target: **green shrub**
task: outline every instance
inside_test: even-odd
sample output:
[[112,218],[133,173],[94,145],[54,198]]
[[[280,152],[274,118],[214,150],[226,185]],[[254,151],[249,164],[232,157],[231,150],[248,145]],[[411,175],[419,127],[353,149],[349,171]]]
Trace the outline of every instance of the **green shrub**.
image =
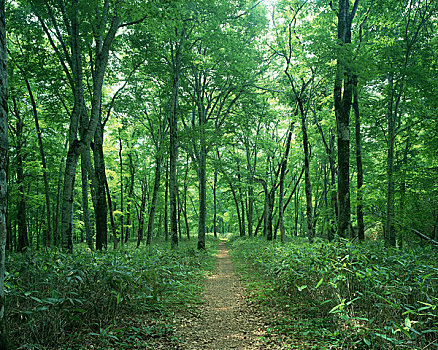
[[[212,266],[212,259],[209,253],[188,248],[188,243],[182,242],[178,250],[171,250],[163,244],[137,249],[130,247],[123,251],[110,251],[94,252],[84,249],[79,249],[73,254],[64,254],[57,250],[29,252],[25,254],[14,254],[8,257],[7,262],[6,291],[8,319],[12,340],[17,347],[38,349],[43,348],[57,348],[62,344],[68,343],[72,338],[81,334],[93,335],[99,338],[112,336],[110,330],[124,325],[117,325],[117,319],[125,314],[132,318],[142,314],[154,312],[163,313],[170,306],[177,307],[198,301],[199,281]],[[209,241],[210,248],[215,242]]]
[[438,346],[438,283],[437,252],[420,248],[401,251],[385,248],[378,243],[360,244],[353,244],[347,241],[339,241],[334,243],[320,242],[310,245],[298,240],[281,245],[277,243],[269,243],[259,239],[253,240],[234,240],[232,244],[234,256],[241,261],[248,261],[257,272],[261,272],[273,283],[275,290],[288,299],[288,303],[296,305],[294,311],[309,315],[311,310],[313,317],[325,320],[324,326],[345,345],[378,348],[424,348]]

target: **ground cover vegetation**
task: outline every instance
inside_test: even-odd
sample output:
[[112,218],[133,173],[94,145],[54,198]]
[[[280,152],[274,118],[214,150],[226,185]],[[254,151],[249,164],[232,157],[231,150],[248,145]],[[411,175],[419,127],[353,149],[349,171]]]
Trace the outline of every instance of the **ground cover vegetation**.
[[74,256],[55,250],[28,253],[24,256],[11,255],[7,261],[6,287],[8,296],[6,305],[11,337],[14,346],[21,349],[74,349],[94,347],[101,348],[140,349],[156,348],[156,341],[172,344],[179,341],[174,335],[175,325],[172,320],[172,316],[175,312],[190,309],[201,302],[200,293],[205,276],[213,267],[213,255],[217,247],[217,240],[208,240],[209,253],[196,250],[183,240],[178,251],[172,250],[163,242],[159,242],[152,248],[133,249],[129,244],[123,252],[109,251],[101,254],[80,248]]
[[273,330],[290,337],[306,348],[373,348],[396,349],[400,348],[425,349],[436,347],[438,294],[437,287],[438,272],[434,261],[438,252],[422,248],[395,252],[383,248],[381,243],[368,243],[360,246],[342,241],[328,243],[320,241],[310,245],[299,239],[294,239],[284,244],[267,244],[265,240],[234,239],[231,244],[234,258],[238,261],[239,270],[244,276],[255,299],[271,307],[276,307],[282,310]]
[[[251,260],[251,268],[262,270],[278,291],[316,305],[315,321],[327,316],[333,323],[327,334],[359,346],[427,347],[436,342],[436,248],[438,244],[438,3],[434,0],[229,0],[0,0],[0,349],[24,346],[51,346],[62,339],[55,336],[69,324],[108,339],[113,320],[142,305],[160,305],[169,290],[181,290],[185,274],[199,276],[209,255],[197,252],[209,248],[208,233],[215,237],[232,232],[243,237],[263,237],[263,241],[234,243],[236,257]],[[39,339],[41,327],[54,332],[48,340]],[[11,325],[23,319],[18,329]]]

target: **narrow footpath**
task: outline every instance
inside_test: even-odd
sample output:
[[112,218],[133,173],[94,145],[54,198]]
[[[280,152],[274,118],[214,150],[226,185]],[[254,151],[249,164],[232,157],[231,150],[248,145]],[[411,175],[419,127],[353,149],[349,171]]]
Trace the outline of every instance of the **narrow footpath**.
[[284,349],[275,340],[267,336],[268,320],[274,315],[265,315],[256,306],[249,303],[245,296],[244,288],[234,272],[233,265],[225,245],[222,241],[219,245],[216,270],[206,281],[203,297],[205,302],[201,307],[201,315],[181,320],[177,334],[184,341],[180,349],[189,350],[214,349]]

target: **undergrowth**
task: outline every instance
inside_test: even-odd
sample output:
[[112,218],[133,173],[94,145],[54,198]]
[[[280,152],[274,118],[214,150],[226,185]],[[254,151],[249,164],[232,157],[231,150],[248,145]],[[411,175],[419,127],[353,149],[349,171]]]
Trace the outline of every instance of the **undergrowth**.
[[23,254],[13,254],[8,257],[5,289],[7,303],[6,307],[11,339],[17,349],[85,349],[89,348],[142,349],[148,348],[151,339],[159,337],[172,337],[172,324],[169,314],[177,309],[186,309],[199,302],[200,282],[208,271],[213,268],[213,257],[217,247],[217,241],[211,238],[207,242],[208,251],[199,251],[193,248],[197,242],[191,241],[181,241],[178,249],[172,251],[165,242],[154,243],[153,247],[142,247],[136,250],[134,245],[125,246],[123,250],[94,252],[78,246],[74,254],[65,254],[57,250],[27,252]]
[[436,251],[419,247],[408,250],[387,249],[378,243],[355,244],[345,241],[330,243],[320,241],[311,245],[299,239],[283,244],[257,239],[231,239],[232,254],[255,297],[260,301],[274,304],[283,310],[282,316],[277,321],[276,331],[306,340],[315,348],[354,349],[434,349],[438,347],[438,255]]

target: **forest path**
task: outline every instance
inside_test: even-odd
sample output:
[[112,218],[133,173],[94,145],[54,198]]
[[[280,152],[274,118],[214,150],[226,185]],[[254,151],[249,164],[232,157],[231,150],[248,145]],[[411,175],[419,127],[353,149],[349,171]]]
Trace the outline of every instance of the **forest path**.
[[273,315],[267,315],[249,302],[245,297],[245,291],[240,280],[235,276],[233,265],[225,243],[221,242],[219,246],[216,269],[212,275],[207,278],[203,295],[205,301],[200,310],[200,317],[192,317],[181,320],[177,333],[184,342],[182,349],[189,350],[212,349],[279,349],[283,348],[271,337],[268,342],[261,337],[266,336],[267,322]]

